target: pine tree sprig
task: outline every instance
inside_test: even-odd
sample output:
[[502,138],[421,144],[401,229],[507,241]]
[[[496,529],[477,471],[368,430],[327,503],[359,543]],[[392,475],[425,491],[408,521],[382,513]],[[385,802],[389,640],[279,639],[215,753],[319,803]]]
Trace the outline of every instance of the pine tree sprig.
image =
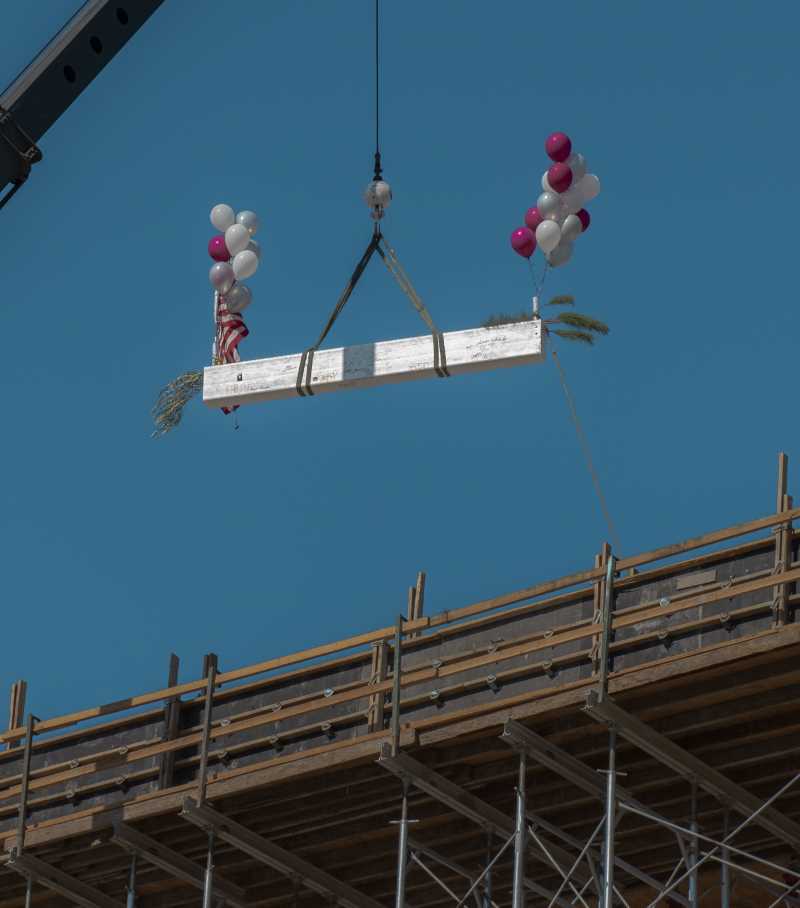
[[566,295],[561,295],[554,297],[545,304],[551,306],[559,306],[566,305],[570,306],[574,305],[574,297]]
[[576,341],[592,345],[594,344],[594,336],[588,333],[588,332],[576,330],[566,330],[555,329],[551,332],[562,338],[572,341]]
[[602,335],[606,335],[610,332],[608,326],[602,322],[589,316],[578,313],[560,313],[554,321],[559,322],[584,331],[594,332]]

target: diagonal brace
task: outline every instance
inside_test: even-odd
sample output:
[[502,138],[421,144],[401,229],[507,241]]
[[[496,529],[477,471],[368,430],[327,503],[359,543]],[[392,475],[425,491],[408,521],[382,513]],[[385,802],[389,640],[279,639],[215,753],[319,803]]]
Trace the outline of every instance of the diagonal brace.
[[36,882],[83,908],[123,908],[122,903],[118,902],[99,890],[86,884],[55,867],[26,853],[22,855],[13,854],[9,860],[7,865],[28,879]]
[[259,862],[275,869],[289,877],[300,879],[304,885],[327,900],[335,902],[344,908],[384,908],[378,902],[306,861],[213,809],[206,804],[200,805],[192,798],[186,798],[180,815],[186,820],[207,831],[213,831],[216,837],[227,842]]
[[[515,720],[508,719],[505,724],[501,739],[514,749],[524,751],[541,765],[571,782],[589,794],[595,796],[602,802],[605,798],[605,784],[598,774],[583,762]],[[657,880],[615,855],[614,864],[650,887],[660,891],[661,885]],[[618,800],[644,809],[628,790],[617,783],[616,790]],[[688,907],[688,900],[676,891],[668,895],[674,902]],[[548,824],[542,823],[534,817],[530,817],[533,823],[547,829]],[[580,843],[572,843],[581,848]],[[683,841],[677,836],[679,843]]]
[[[513,819],[435,771],[405,754],[392,755],[389,747],[385,743],[378,761],[379,765],[391,772],[403,781],[407,781],[429,796],[476,823],[485,830],[505,840],[514,834],[515,828]],[[556,844],[547,843],[550,851],[560,863],[570,865],[571,857]],[[533,848],[530,852],[549,867],[549,861]],[[583,884],[589,877],[580,870],[574,875]],[[526,888],[531,888],[527,877],[525,881]]]
[[614,726],[626,740],[685,778],[696,781],[699,786],[725,804],[746,816],[758,813],[755,822],[777,838],[800,850],[800,826],[771,807],[761,810],[762,801],[748,791],[621,708],[609,698],[601,701],[593,690],[588,696],[585,711],[597,721]]
[[[203,890],[205,869],[193,861],[156,840],[123,823],[115,824],[111,842],[167,872],[172,876]],[[215,872],[214,883],[215,892],[229,904],[235,908],[249,908],[245,890],[221,878]]]

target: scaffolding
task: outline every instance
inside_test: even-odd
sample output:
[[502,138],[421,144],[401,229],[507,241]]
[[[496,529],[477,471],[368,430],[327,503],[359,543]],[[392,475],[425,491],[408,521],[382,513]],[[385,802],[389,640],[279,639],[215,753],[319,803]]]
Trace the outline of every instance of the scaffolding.
[[51,719],[25,715],[26,683],[15,683],[0,762],[0,908],[78,904],[88,908],[179,908],[190,905],[277,908],[325,903],[351,908],[525,908],[580,905],[589,908],[723,905],[800,906],[800,795],[798,703],[800,628],[795,619],[800,562],[792,521],[800,515],[787,492],[787,458],[780,455],[776,513],[642,554],[624,557],[605,544],[588,570],[426,617],[424,575],[409,590],[407,612],[388,627],[228,672],[208,653],[199,679],[179,684],[177,656],[170,656],[167,688]]

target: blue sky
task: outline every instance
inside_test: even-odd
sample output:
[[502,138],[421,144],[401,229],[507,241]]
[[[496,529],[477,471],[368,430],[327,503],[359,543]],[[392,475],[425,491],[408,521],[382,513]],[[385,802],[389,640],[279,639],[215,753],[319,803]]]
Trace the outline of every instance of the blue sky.
[[[161,385],[182,371],[206,364],[209,352],[208,209],[221,200],[261,214],[262,267],[253,279],[244,358],[300,351],[315,339],[370,234],[362,196],[373,154],[372,3],[239,0],[224,16],[220,2],[169,0],[41,141],[45,158],[0,217],[5,350],[0,543],[5,554],[2,687],[26,677],[33,709],[42,717],[163,685],[170,650],[181,655],[183,680],[198,676],[203,652],[217,651],[223,670],[386,624],[405,608],[406,589],[420,568],[429,571],[428,612],[439,611],[587,567],[607,535],[552,364],[242,409],[240,426],[195,402],[174,434],[152,441],[149,410]],[[548,291],[575,294],[581,310],[605,319],[613,330],[595,349],[560,348],[626,555],[773,510],[776,452],[800,458],[795,414],[797,179],[798,5],[691,3],[486,4],[475,0],[383,0],[383,155],[395,198],[384,229],[440,327],[468,328],[496,310],[517,311],[529,305],[530,277],[507,238],[538,194],[547,133],[565,129],[604,185],[572,262],[550,276]],[[338,345],[421,333],[411,306],[376,261],[359,286],[329,342]],[[45,4],[7,4],[0,39],[0,81],[7,84],[78,5],[50,0]]]

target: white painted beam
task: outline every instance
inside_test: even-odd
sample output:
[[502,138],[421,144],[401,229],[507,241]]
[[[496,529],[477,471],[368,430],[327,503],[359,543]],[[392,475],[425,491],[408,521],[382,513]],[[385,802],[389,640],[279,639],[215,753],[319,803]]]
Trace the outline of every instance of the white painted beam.
[[[434,377],[434,345],[431,334],[356,346],[318,350],[314,357],[310,384],[315,394],[354,388],[371,387]],[[452,376],[540,362],[544,357],[542,321],[534,320],[489,328],[477,328],[443,333],[447,367]],[[204,369],[203,400],[211,408],[297,397],[297,381],[301,358],[300,353],[209,367]]]

